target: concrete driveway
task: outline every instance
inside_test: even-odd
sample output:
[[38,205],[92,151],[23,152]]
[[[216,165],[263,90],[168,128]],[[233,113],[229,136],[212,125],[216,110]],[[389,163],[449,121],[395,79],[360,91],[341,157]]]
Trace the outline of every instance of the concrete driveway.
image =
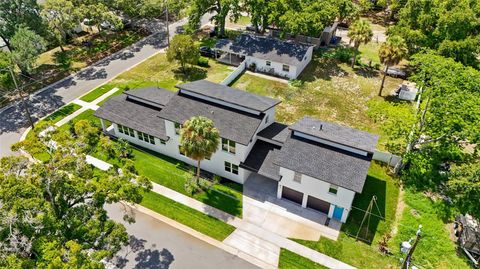
[[254,173],[247,179],[244,185],[243,208],[243,219],[248,222],[287,238],[294,238],[308,240],[319,240],[320,236],[336,240],[339,234],[341,223],[335,220],[331,219],[328,226],[324,225],[327,219],[326,215],[320,212],[314,210],[303,208],[299,205],[284,199],[279,199],[276,197],[277,187],[277,182],[273,180]]

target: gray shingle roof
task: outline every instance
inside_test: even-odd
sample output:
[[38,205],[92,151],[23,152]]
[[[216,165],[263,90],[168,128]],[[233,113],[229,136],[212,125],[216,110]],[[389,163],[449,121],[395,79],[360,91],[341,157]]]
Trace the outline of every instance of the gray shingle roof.
[[192,92],[204,96],[236,105],[251,109],[256,111],[263,112],[276,105],[280,103],[280,101],[271,98],[258,95],[223,85],[207,81],[208,80],[200,80],[180,85],[176,86],[183,91]]
[[124,92],[127,95],[135,97],[149,102],[153,102],[163,107],[164,106],[168,103],[170,99],[175,93],[171,91],[162,88],[154,87],[144,87],[146,88],[137,89]]
[[274,164],[321,180],[356,192],[361,193],[366,179],[371,159],[371,155],[367,156],[363,156],[345,151],[319,143],[292,136],[286,141],[281,149],[275,157]]
[[290,131],[288,127],[289,126],[281,123],[275,122],[270,125],[258,133],[258,136],[275,141],[279,142],[280,143],[284,143],[288,137],[290,133]]
[[101,106],[97,109],[94,115],[100,118],[111,121],[154,136],[167,141],[168,138],[165,131],[165,121],[158,117],[160,113],[160,109],[145,105],[138,102],[129,100],[127,95],[123,94],[122,95],[111,97]]
[[207,102],[203,100],[178,93],[177,95],[173,96],[168,104],[160,113],[160,117],[178,123],[182,123],[194,116],[204,116],[214,121],[215,127],[219,130],[221,137],[229,139],[244,145],[248,145],[262,121],[262,115],[258,116],[256,115],[233,110],[230,108],[224,107],[214,103]]
[[333,123],[321,121],[313,118],[306,117],[301,119],[301,120],[290,126],[290,129],[296,131],[343,145],[373,153],[375,150],[379,136],[370,133],[347,127]]
[[215,48],[219,50],[242,55],[246,55],[261,59],[263,59],[296,66],[300,64],[304,58],[309,48],[309,46],[281,40],[275,38],[255,35],[251,34],[240,34],[233,42],[228,40],[219,40],[215,47]]

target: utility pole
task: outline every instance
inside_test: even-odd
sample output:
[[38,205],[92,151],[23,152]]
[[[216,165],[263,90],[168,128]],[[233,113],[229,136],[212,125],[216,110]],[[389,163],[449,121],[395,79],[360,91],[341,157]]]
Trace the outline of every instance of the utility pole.
[[421,231],[422,225],[419,225],[419,227],[416,233],[416,237],[415,241],[413,245],[410,249],[403,263],[401,268],[404,269],[408,269],[410,266],[412,256],[418,243],[421,238]]
[[11,67],[9,67],[10,74],[14,83],[16,89],[20,96],[26,113],[30,123],[32,130],[34,129],[34,123],[32,119],[31,114],[28,108],[28,106],[23,95],[21,90],[20,90],[16,81],[14,73]]
[[170,45],[169,36],[170,38],[169,31],[169,19],[168,4],[168,0],[165,1],[166,9],[166,22],[167,38],[167,47],[171,46]]

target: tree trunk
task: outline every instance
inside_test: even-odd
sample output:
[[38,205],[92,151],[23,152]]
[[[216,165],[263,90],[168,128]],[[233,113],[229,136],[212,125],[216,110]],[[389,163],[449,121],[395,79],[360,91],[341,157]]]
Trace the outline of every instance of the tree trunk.
[[353,59],[351,66],[353,69],[355,65],[355,64],[358,51],[358,46],[355,46],[354,54]]
[[197,170],[196,181],[197,185],[199,184],[200,174],[201,169],[200,168],[201,164],[201,160],[197,160]]
[[65,51],[61,43],[59,43],[59,46],[61,50],[61,52],[65,52]]
[[381,86],[379,91],[378,96],[382,96],[382,92],[384,87],[384,84],[388,70],[389,67],[387,65],[386,68],[385,68],[382,80]]
[[11,51],[12,53],[12,50],[11,45],[9,40],[3,36],[0,36],[4,42],[10,53]]

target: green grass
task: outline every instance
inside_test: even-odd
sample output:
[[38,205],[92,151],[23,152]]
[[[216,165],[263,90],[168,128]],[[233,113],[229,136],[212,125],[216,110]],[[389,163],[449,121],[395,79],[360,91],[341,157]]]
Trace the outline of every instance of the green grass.
[[91,102],[114,88],[115,87],[110,87],[110,85],[103,85],[86,94],[81,97],[80,100],[87,102]]
[[[82,120],[87,120],[94,124],[96,126],[100,128],[101,126],[100,119],[96,117],[93,115],[95,111],[91,109],[88,109],[77,116],[68,122],[72,122],[74,124],[79,121]],[[69,123],[67,123],[63,125],[59,127],[58,126],[58,130],[68,130],[69,128]]]
[[[380,135],[379,149],[383,150],[390,139],[382,128],[381,124],[368,115],[369,108],[367,103],[371,100],[377,100],[395,108],[395,102],[391,102],[386,99],[377,96],[381,81],[381,77],[378,72],[358,69],[352,70],[348,65],[316,56],[298,78],[303,81],[303,85],[299,87],[292,87],[285,83],[263,78],[246,73],[242,75],[233,83],[232,87],[242,89],[254,93],[278,99],[282,101],[276,108],[277,112],[276,119],[281,122],[291,124],[305,116],[309,116],[328,121],[340,123],[351,127],[375,133]],[[402,83],[401,79],[386,77],[384,96],[393,92]],[[409,116],[402,113],[398,113],[398,117]],[[412,108],[410,113],[414,113]]]
[[451,231],[448,230],[446,223],[451,216],[451,209],[440,200],[434,201],[423,194],[406,188],[405,193],[405,207],[400,222],[402,225],[398,227],[398,232],[391,242],[396,256],[401,256],[397,246],[402,242],[415,237],[415,233],[418,225],[422,224],[422,238],[419,242],[413,256],[413,264],[420,268],[471,268],[468,263],[466,258],[460,250],[457,250],[455,242],[450,239],[450,235]]
[[[150,150],[133,148],[133,160],[139,175],[143,175],[156,183],[186,195],[188,195],[184,187],[186,178],[189,176],[189,168],[185,163]],[[239,217],[242,215],[242,186],[233,182],[228,182],[228,184],[219,184],[215,185],[209,190],[200,192],[193,195],[195,199],[226,212]],[[92,154],[98,158],[114,164],[121,165],[117,159],[109,159],[99,150]],[[233,185],[236,187],[231,187]]]
[[251,20],[249,16],[240,16],[237,21],[236,24],[242,25],[246,25],[244,26],[251,24]]
[[61,120],[67,116],[73,113],[79,109],[81,108],[81,106],[77,104],[71,103],[64,106],[45,118],[44,120],[46,121],[50,121],[53,123],[55,123]]
[[[306,246],[358,268],[395,268],[397,262],[395,258],[385,256],[379,253],[377,242],[384,234],[391,229],[391,225],[395,218],[396,207],[399,193],[399,189],[394,179],[385,172],[385,168],[374,162],[371,166],[362,194],[356,196],[352,206],[366,210],[373,195],[377,195],[378,203],[381,213],[387,221],[380,220],[372,216],[370,223],[370,236],[367,238],[374,243],[369,244],[356,240],[346,233],[356,234],[364,213],[359,210],[353,209],[352,210],[346,224],[343,225],[342,230],[337,241],[322,238],[318,241],[295,240]],[[365,237],[365,230],[361,231],[360,236]],[[378,214],[378,211],[374,209],[373,213]]]
[[183,224],[217,240],[222,241],[236,229],[236,228],[215,218],[211,217],[191,208],[174,201],[154,192],[149,192],[144,194],[141,205],[146,207],[156,212]]
[[[177,91],[176,85],[200,79],[205,79],[214,82],[220,82],[229,75],[232,71],[228,66],[219,63],[209,58],[209,67],[202,67],[196,66],[189,70],[189,73],[186,75],[181,72],[178,64],[168,62],[165,54],[157,54],[131,69],[121,74],[108,83],[102,86],[107,91],[117,86],[120,90],[108,98],[116,95],[121,94],[125,87],[127,87],[131,90],[144,87],[155,86],[173,91]],[[98,104],[102,105],[105,101],[106,99]]]
[[377,64],[380,65],[380,59],[378,55],[378,51],[380,47],[381,43],[377,43],[376,41],[372,41],[366,44],[361,44],[359,48],[359,53],[360,51],[359,57],[362,63],[368,66],[371,60],[372,66],[373,66]]
[[307,258],[306,258],[288,250],[282,248],[280,252],[279,265],[277,266],[281,269],[327,269],[328,267],[323,266],[312,261]]

